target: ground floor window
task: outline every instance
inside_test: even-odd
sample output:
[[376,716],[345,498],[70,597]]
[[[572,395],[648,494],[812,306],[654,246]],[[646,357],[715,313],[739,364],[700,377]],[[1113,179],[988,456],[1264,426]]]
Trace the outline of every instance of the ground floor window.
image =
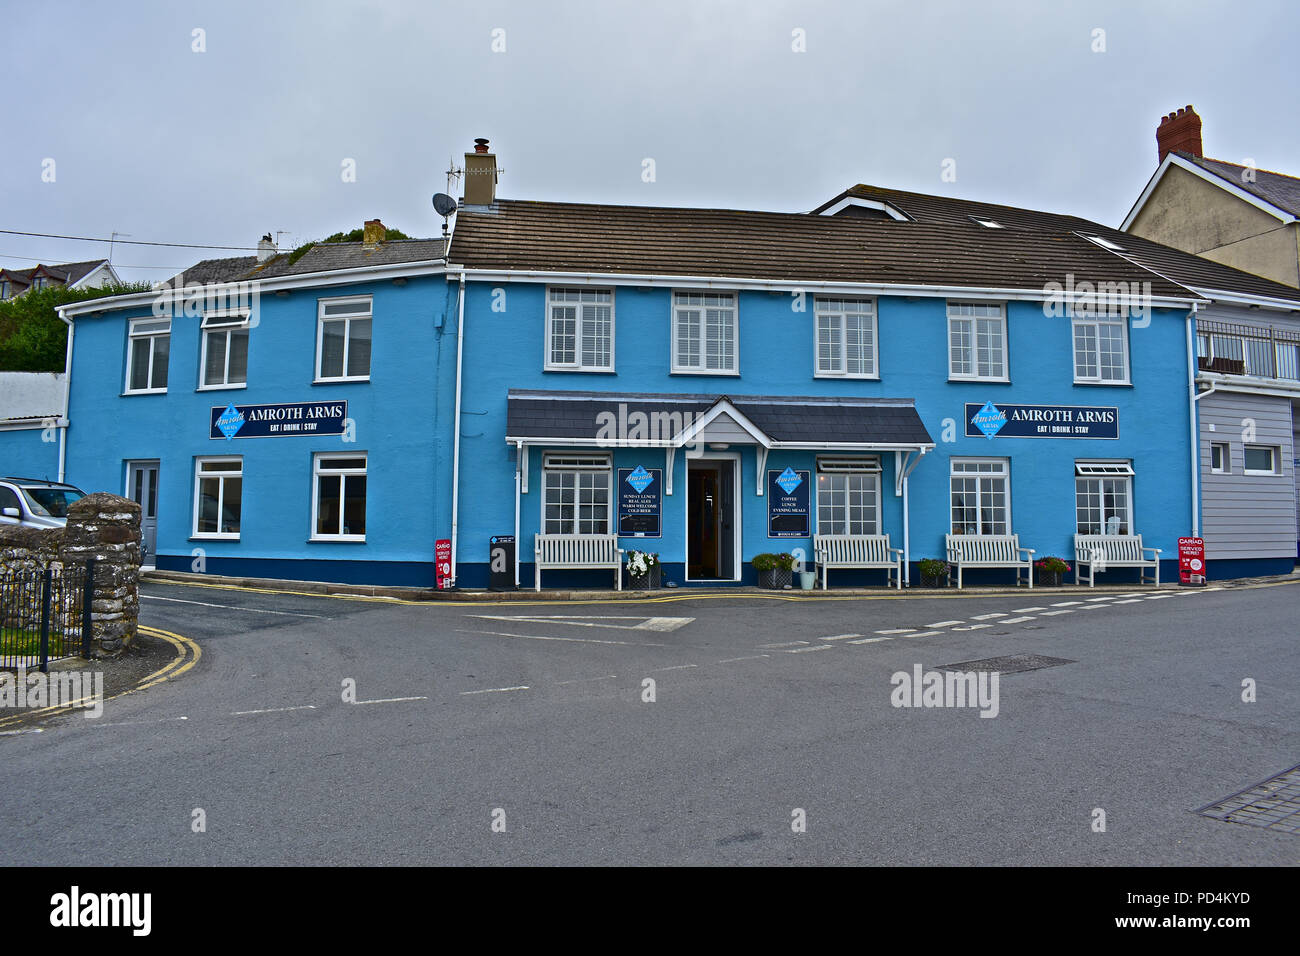
[[1279,449],[1273,446],[1246,445],[1244,451],[1244,472],[1248,475],[1273,475],[1278,473]]
[[547,454],[544,459],[543,534],[610,534],[611,466],[609,456]]
[[1134,472],[1129,462],[1099,462],[1077,461],[1076,466],[1076,495],[1077,533],[1084,534],[1132,535],[1132,480]]
[[242,457],[200,458],[196,460],[196,477],[193,533],[195,537],[207,537],[238,540],[241,526],[242,494]]
[[817,534],[822,535],[875,535],[880,533],[880,467],[877,459],[819,459],[817,463]]
[[364,541],[366,529],[367,455],[354,453],[349,455],[317,454],[313,460],[313,540]]
[[1005,459],[952,459],[950,477],[951,503],[951,533],[955,535],[1005,535],[1010,533],[1009,462]]

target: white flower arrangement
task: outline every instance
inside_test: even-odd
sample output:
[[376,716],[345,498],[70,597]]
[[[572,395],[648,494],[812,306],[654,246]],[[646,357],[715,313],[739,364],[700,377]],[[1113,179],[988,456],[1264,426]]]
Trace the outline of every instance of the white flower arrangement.
[[632,577],[642,577],[648,574],[652,568],[659,564],[659,554],[633,550],[628,552],[627,559],[628,574]]

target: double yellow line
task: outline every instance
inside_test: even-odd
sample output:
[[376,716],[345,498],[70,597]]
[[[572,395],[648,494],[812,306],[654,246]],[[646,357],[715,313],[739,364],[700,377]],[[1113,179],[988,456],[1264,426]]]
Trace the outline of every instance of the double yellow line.
[[[105,702],[129,695],[178,677],[192,669],[198,663],[202,653],[198,644],[190,638],[158,628],[140,625],[139,632],[164,640],[172,645],[177,655],[164,666],[147,676],[132,688],[104,699]],[[37,710],[25,711],[8,717],[0,718],[0,729],[32,720],[54,716],[81,708],[93,701],[93,697],[83,697],[78,700]]]

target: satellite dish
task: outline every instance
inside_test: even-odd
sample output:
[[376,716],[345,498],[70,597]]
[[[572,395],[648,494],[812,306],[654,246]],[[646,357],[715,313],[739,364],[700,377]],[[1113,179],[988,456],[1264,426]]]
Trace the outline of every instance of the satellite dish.
[[457,201],[449,195],[444,193],[437,193],[432,197],[432,202],[436,212],[441,216],[446,217],[455,212],[457,208]]

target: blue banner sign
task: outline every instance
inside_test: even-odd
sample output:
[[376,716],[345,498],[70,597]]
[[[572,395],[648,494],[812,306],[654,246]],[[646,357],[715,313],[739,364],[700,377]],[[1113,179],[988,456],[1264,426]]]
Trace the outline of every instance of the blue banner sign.
[[618,535],[632,537],[661,537],[662,469],[646,469],[639,465],[635,469],[625,468],[617,469],[618,502]]
[[810,496],[810,472],[787,468],[782,472],[770,469],[768,476],[769,537],[809,537]]
[[341,435],[345,432],[347,417],[347,400],[325,402],[211,406],[210,439],[222,439],[300,436]]
[[965,403],[965,435],[971,437],[1004,438],[1008,437],[1033,438],[1119,439],[1119,413],[1117,407],[1054,405],[1033,405],[986,402],[982,405],[975,403]]

